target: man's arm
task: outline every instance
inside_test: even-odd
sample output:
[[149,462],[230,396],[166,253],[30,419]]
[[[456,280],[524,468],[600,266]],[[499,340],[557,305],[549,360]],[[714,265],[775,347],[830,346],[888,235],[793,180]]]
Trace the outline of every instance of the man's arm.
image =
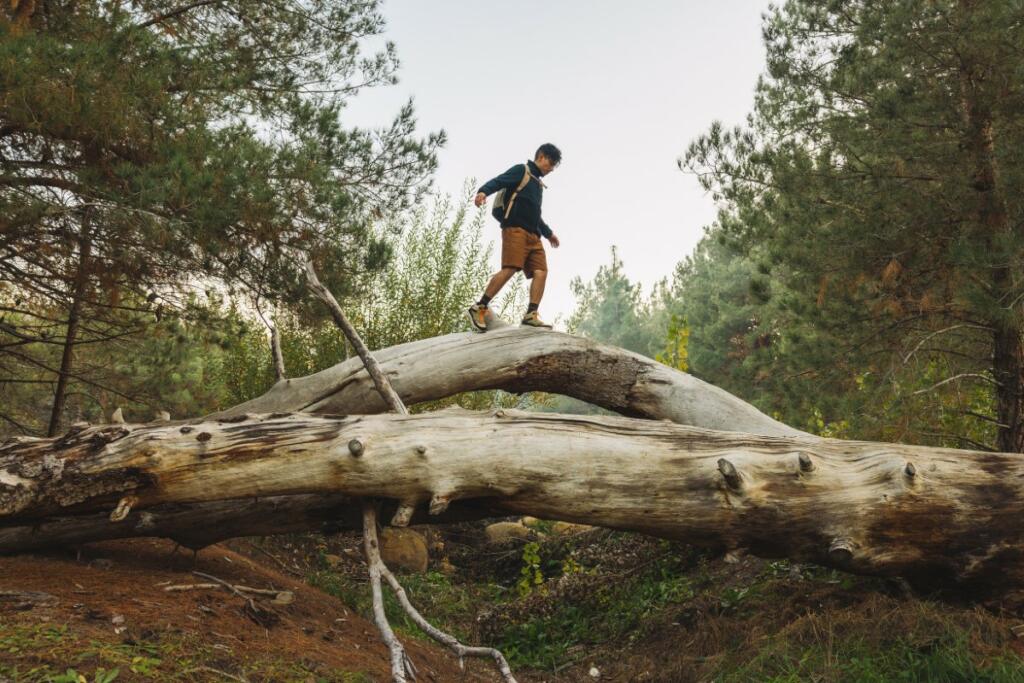
[[481,206],[489,195],[501,189],[514,189],[522,179],[524,172],[524,164],[518,164],[500,175],[490,180],[480,187],[475,198],[475,203],[477,207]]
[[539,225],[542,235],[549,240],[553,248],[558,248],[560,244],[560,241],[543,219],[541,217]]

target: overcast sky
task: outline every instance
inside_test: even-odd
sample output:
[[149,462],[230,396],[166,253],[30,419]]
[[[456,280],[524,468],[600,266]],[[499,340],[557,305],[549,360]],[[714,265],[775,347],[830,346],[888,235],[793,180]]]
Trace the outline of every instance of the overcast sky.
[[[444,129],[449,134],[435,179],[436,189],[459,196],[466,178],[477,178],[478,184],[523,161],[543,142],[553,142],[564,152],[562,165],[546,178],[543,216],[562,241],[561,249],[548,249],[548,291],[541,309],[546,318],[567,317],[575,305],[568,285],[573,276],[592,277],[617,245],[629,276],[648,288],[657,280],[671,274],[676,264],[691,251],[716,212],[711,198],[703,193],[695,178],[678,170],[677,161],[689,142],[717,119],[729,125],[741,122],[752,107],[754,85],[765,64],[759,27],[768,0],[520,0],[509,4],[476,0],[385,0],[386,38],[396,42],[401,63],[399,85],[366,92],[352,103],[346,117],[351,124],[378,126],[389,120],[406,99],[413,97],[422,132]],[[488,237],[495,240],[494,269],[498,268],[499,227],[490,219]]]

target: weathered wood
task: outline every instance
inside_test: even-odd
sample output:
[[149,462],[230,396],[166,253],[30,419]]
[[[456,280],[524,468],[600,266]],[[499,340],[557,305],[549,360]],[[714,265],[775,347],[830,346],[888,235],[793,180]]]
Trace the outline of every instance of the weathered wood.
[[[803,433],[768,417],[749,404],[712,385],[634,353],[563,333],[508,327],[484,333],[459,333],[417,341],[374,351],[374,357],[404,403],[410,405],[475,390],[502,389],[513,392],[540,391],[567,395],[624,415],[666,420],[699,427],[766,435],[799,435]],[[304,412],[323,414],[371,414],[388,410],[359,358],[353,358],[310,376],[279,382],[264,395],[210,417],[214,418],[247,413]]]
[[[953,585],[977,593],[1018,594],[1024,584],[1024,524],[1024,460],[1017,455],[795,437],[756,436],[624,418],[504,412],[492,414],[446,411],[421,415],[334,417],[294,414],[197,423],[186,434],[178,425],[121,425],[87,429],[59,440],[21,439],[0,448],[0,526],[28,526],[41,517],[108,514],[126,494],[137,498],[125,521],[160,506],[274,495],[327,495],[390,499],[415,506],[418,514],[437,500],[481,503],[494,510],[635,531],[721,549],[747,549],[760,556],[792,558],[861,573],[905,577],[918,585]],[[357,458],[348,445],[357,439],[364,447]],[[126,522],[106,522],[115,529]]]

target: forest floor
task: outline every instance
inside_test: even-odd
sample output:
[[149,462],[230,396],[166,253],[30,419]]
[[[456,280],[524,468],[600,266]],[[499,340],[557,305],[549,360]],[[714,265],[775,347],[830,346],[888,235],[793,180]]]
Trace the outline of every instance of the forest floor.
[[[350,683],[388,680],[387,649],[381,644],[376,627],[337,599],[249,557],[219,545],[203,549],[194,560],[190,550],[173,551],[175,544],[164,540],[142,539],[85,545],[80,558],[75,552],[0,557],[0,681],[79,683],[108,683],[112,681],[285,681]],[[423,681],[484,681],[473,672],[464,677],[453,657],[433,645],[411,639],[407,646]],[[256,596],[254,611],[246,600],[222,588],[166,592],[166,587],[213,582],[192,572],[201,572],[235,585],[290,592],[290,604],[274,604],[275,596]],[[46,593],[33,602],[2,594],[7,590]]]
[[[498,646],[507,654],[521,683],[743,681],[771,682],[806,681],[982,681],[1024,683],[1024,618],[981,606],[957,605],[911,594],[901,582],[856,577],[817,567],[746,557],[714,557],[680,544],[600,530],[555,533],[542,521],[530,537],[495,546],[484,541],[481,523],[436,529],[431,537],[431,568],[424,574],[403,574],[402,580],[413,601],[430,620],[470,642]],[[0,681],[103,683],[114,681],[294,681],[305,683],[388,681],[387,655],[368,616],[369,594],[357,536],[308,534],[270,539],[239,539],[202,550],[194,563],[191,551],[172,553],[173,543],[148,539],[92,544],[78,558],[74,552],[0,557]],[[428,641],[389,598],[388,613],[425,681],[497,681],[489,662],[473,662],[463,673],[452,655]],[[194,570],[244,586],[291,592],[289,604],[273,604],[274,596],[257,596],[255,614],[244,599],[220,588],[167,592],[167,586],[208,582]],[[47,593],[33,604],[4,597],[3,590]]]

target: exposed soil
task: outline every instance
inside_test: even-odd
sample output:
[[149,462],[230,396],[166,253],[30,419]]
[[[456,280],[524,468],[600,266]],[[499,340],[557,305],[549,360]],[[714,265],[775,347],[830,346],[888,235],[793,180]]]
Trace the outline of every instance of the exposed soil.
[[[0,601],[0,634],[20,626],[45,624],[66,625],[78,640],[127,645],[170,637],[203,644],[211,663],[185,680],[240,680],[248,661],[273,660],[296,662],[311,675],[306,680],[347,680],[341,672],[363,673],[359,680],[390,680],[386,647],[381,644],[375,627],[336,599],[219,544],[201,551],[194,562],[191,551],[174,551],[173,542],[156,539],[104,542],[87,546],[78,558],[74,552],[0,557],[0,591],[34,591],[54,595],[57,604],[18,605],[17,601]],[[418,669],[420,681],[493,681],[498,677],[478,664],[462,672],[456,659],[446,651],[405,637],[407,650]],[[167,592],[166,586],[209,582],[193,574],[193,570],[254,588],[292,591],[295,599],[289,604],[272,604],[273,596],[260,596],[255,600],[258,610],[254,615],[244,599],[222,588]],[[63,673],[67,653],[57,651],[0,652],[0,663],[23,671],[46,664]],[[122,669],[118,681],[153,680]],[[275,680],[250,675],[245,680]]]

